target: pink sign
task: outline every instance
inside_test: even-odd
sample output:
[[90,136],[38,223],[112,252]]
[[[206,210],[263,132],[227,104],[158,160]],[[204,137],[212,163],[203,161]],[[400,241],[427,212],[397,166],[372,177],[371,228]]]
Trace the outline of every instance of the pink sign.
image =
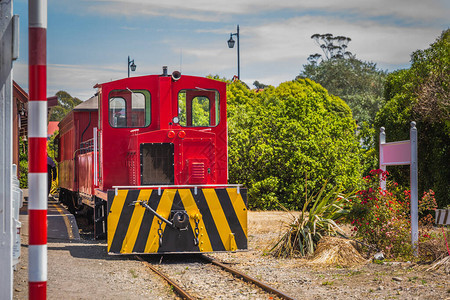
[[[417,131],[416,124],[414,121],[409,124],[411,125],[410,132],[410,140],[386,143],[385,127],[380,127],[380,137],[379,141],[380,157],[379,161],[381,170],[386,171],[386,166],[391,165],[410,165],[411,203],[411,241],[415,256],[418,256],[418,249],[417,245],[418,241],[418,170],[417,147]],[[384,191],[386,188],[386,178],[380,177],[380,186]]]
[[381,144],[380,147],[380,156],[381,160],[380,165],[407,165],[411,163],[411,144],[409,140],[403,141]]

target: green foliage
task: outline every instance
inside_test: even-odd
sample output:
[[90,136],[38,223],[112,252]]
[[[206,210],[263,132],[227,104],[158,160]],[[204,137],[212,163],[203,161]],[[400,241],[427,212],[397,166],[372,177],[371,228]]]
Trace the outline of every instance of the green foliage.
[[353,116],[361,125],[364,121],[372,125],[377,112],[383,104],[383,85],[387,73],[376,68],[376,63],[364,62],[353,57],[348,59],[336,59],[324,60],[318,64],[312,63],[303,66],[305,70],[298,76],[302,78],[308,78],[320,84],[327,89],[329,93],[337,96],[344,100],[352,110]]
[[64,91],[60,91],[55,94],[58,98],[58,105],[52,107],[50,111],[49,120],[50,121],[60,121],[76,106],[82,102],[80,99],[72,97],[70,94]]
[[[362,239],[367,243],[374,246],[383,252],[388,258],[403,258],[408,259],[412,257],[410,222],[410,190],[404,190],[394,182],[388,181],[387,190],[381,190],[379,187],[379,177],[387,178],[388,173],[378,169],[371,171],[369,176],[365,177],[365,183],[364,188],[357,192],[357,196],[353,202],[348,217],[354,227],[352,230],[356,236]],[[430,190],[423,195],[419,202],[418,208],[419,220],[419,225],[428,225],[434,223],[429,212],[437,207],[434,197],[434,192]]]
[[51,157],[54,161],[56,164],[56,157],[58,149],[57,150],[57,145],[55,145],[55,139],[59,132],[57,129],[49,139],[48,138],[47,145],[47,153],[49,157]]
[[300,209],[307,193],[317,193],[322,187],[326,178],[331,178],[326,187],[326,191],[332,190],[333,185],[351,189],[359,180],[358,144],[354,135],[355,125],[349,107],[338,97],[329,95],[326,90],[319,85],[307,79],[299,79],[294,81],[282,83],[278,88],[270,87],[257,93],[248,89],[240,82],[231,83],[228,87],[229,153],[230,182],[242,183],[249,187],[249,208],[270,209],[279,208],[278,203],[290,209]]
[[[446,167],[450,162],[450,95],[449,91],[450,73],[449,67],[450,63],[450,30],[447,29],[428,49],[415,51],[412,55],[412,64],[410,69],[397,71],[387,77],[384,95],[387,104],[377,114],[375,122],[375,128],[385,127],[388,141],[405,140],[409,139],[410,121],[416,121],[418,133],[418,156],[419,178],[419,191],[422,192],[429,189],[434,189],[439,207],[444,207],[450,203],[450,168]],[[393,179],[404,185],[409,184],[409,177],[403,168],[391,167],[390,169]]]
[[288,230],[282,237],[273,247],[270,251],[275,257],[291,257],[297,254],[304,256],[308,256],[313,254],[317,244],[324,235],[334,235],[339,228],[336,222],[344,219],[349,212],[343,207],[348,206],[349,201],[354,193],[352,192],[346,194],[342,194],[342,189],[336,186],[332,188],[329,192],[325,192],[325,184],[316,195],[310,196],[304,204],[299,216],[291,223]]
[[[325,34],[313,34],[311,37],[317,44],[322,50],[327,60],[345,58],[349,58],[354,57],[352,53],[347,50],[348,44],[351,40],[351,38],[343,36],[338,36],[334,37],[330,32]],[[312,63],[317,63],[320,59],[324,60],[321,54],[316,53],[308,57],[308,61]]]
[[408,258],[412,255],[410,239],[409,208],[410,203],[408,197],[399,198],[399,193],[391,191],[392,187],[390,181],[388,190],[381,190],[379,187],[379,176],[383,176],[386,180],[387,173],[377,168],[377,170],[372,170],[369,176],[365,177],[366,183],[363,189],[358,192],[348,216],[353,227],[354,235],[370,245],[374,246],[385,254],[388,258],[395,258],[399,257]]
[[22,137],[19,137],[19,180],[20,188],[25,190],[28,186],[28,142],[24,141]]
[[269,85],[264,85],[266,84],[261,83],[258,81],[254,81],[253,84],[254,85],[256,89],[263,89],[269,87]]
[[361,146],[360,152],[360,159],[362,170],[362,174],[369,174],[370,170],[378,168],[378,154],[376,150],[376,139],[375,141],[376,131],[374,126],[364,122],[359,126],[359,130],[357,132],[357,137],[359,141]]

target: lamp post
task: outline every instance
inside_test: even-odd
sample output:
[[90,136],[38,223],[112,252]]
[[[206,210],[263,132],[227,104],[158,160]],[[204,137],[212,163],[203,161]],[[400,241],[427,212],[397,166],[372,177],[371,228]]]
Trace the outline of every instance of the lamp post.
[[235,41],[233,40],[233,36],[234,34],[237,38],[237,55],[238,73],[238,78],[240,81],[240,53],[239,36],[239,25],[237,25],[237,32],[235,33],[230,33],[230,39],[227,41],[228,45],[229,48],[233,48],[235,43]]
[[130,60],[130,56],[128,56],[128,62],[127,66],[128,70],[128,77],[130,77],[130,68],[133,73],[136,69],[136,66],[134,62],[134,58],[133,60]]

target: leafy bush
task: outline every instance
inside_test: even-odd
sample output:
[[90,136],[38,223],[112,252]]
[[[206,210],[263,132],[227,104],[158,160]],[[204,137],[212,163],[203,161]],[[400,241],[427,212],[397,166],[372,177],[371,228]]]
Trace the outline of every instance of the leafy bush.
[[[371,171],[369,176],[365,177],[366,184],[364,189],[357,192],[357,196],[353,203],[349,214],[349,218],[353,227],[353,235],[362,239],[367,243],[374,246],[383,251],[386,256],[390,258],[409,258],[412,254],[411,249],[410,212],[410,190],[404,190],[394,182],[387,182],[387,190],[383,190],[378,187],[379,183],[379,177],[386,179],[388,173],[378,169]],[[436,203],[433,197],[433,192],[431,191],[425,194],[419,202],[419,214],[423,216],[420,221],[422,225],[429,220],[425,212],[436,208]]]
[[20,160],[19,163],[19,184],[21,189],[25,189],[28,188],[28,161],[26,160]]
[[24,189],[28,188],[28,144],[26,140],[24,141],[22,137],[20,137],[19,140],[19,167],[18,165],[19,171],[19,179],[20,189]]
[[316,194],[322,187],[326,178],[330,179],[324,190],[329,192],[336,185],[350,190],[358,183],[360,168],[358,153],[358,144],[354,133],[356,126],[349,108],[340,98],[330,95],[324,88],[308,79],[299,79],[295,81],[282,83],[277,88],[269,87],[258,93],[250,90],[239,81],[228,85],[229,154],[230,182],[245,184],[249,189],[249,208],[269,209],[280,208],[279,203],[289,209],[301,209],[306,198],[307,191],[311,194]]

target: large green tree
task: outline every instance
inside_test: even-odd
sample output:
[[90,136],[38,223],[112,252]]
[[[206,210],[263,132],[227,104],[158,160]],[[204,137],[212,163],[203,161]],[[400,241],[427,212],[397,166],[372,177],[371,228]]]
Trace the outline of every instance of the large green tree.
[[[421,192],[431,188],[435,191],[438,204],[442,207],[450,204],[450,95],[449,91],[450,79],[450,30],[447,29],[428,49],[415,51],[411,57],[411,69],[401,70],[388,75],[385,91],[386,104],[377,114],[375,124],[377,128],[385,126],[388,141],[402,140],[409,139],[410,121],[416,121],[418,132],[419,187]],[[390,168],[394,179],[405,185],[409,185],[409,177],[397,167]]]
[[304,70],[300,74],[300,78],[308,78],[320,84],[327,89],[329,93],[339,97],[347,103],[352,111],[353,117],[357,120],[359,124],[367,123],[372,124],[376,114],[383,104],[383,88],[386,72],[378,69],[375,63],[367,62],[352,57],[347,59],[343,58],[324,60],[319,63],[310,63],[303,66]]
[[81,100],[75,97],[73,97],[68,93],[64,91],[59,91],[55,94],[58,98],[58,105],[52,107],[50,112],[49,121],[60,121],[76,106],[82,102]]
[[349,108],[344,101],[330,94],[321,86],[308,79],[300,79],[283,83],[276,88],[270,86],[257,93],[250,90],[239,81],[228,85],[229,154],[230,182],[244,183],[249,189],[249,207],[263,209],[280,208],[280,204],[291,209],[299,209],[307,196],[318,192],[328,179],[328,189],[336,185],[348,188],[355,186],[359,178],[358,144],[354,134],[356,126]]
[[348,51],[348,43],[352,40],[348,37],[342,36],[335,37],[331,34],[314,34],[311,37],[323,51],[324,55],[316,53],[308,57],[309,64],[303,65],[304,70],[299,75],[300,78],[308,78],[319,83],[328,90],[329,93],[337,96],[344,100],[350,107],[354,117],[361,126],[365,123],[372,125],[377,112],[383,104],[383,96],[382,98],[384,80],[387,73],[377,68],[375,63],[358,60],[355,55]]

